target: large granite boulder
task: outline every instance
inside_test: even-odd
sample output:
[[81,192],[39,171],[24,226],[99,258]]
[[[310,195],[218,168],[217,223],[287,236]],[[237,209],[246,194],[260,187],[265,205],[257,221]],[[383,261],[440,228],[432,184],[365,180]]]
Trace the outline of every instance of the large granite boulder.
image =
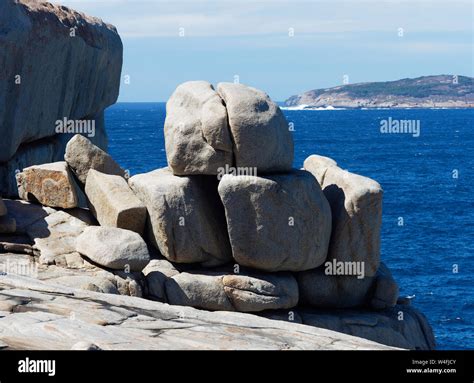
[[240,84],[228,83],[218,83],[217,91],[224,101],[226,106],[231,134],[234,145],[233,149],[236,168],[256,168],[259,173],[265,173],[291,170],[293,161],[293,138],[286,120],[279,107],[271,100],[267,94],[260,90]]
[[149,262],[150,258],[146,243],[139,234],[131,231],[117,228],[108,227],[88,226],[77,239],[76,244],[76,251],[85,256],[93,262],[106,268],[129,271],[141,271]]
[[88,173],[91,168],[106,174],[124,176],[125,174],[124,170],[116,163],[110,155],[95,145],[85,137],[81,135],[75,135],[67,144],[64,158],[81,183],[86,183]]
[[0,110],[0,163],[9,160],[21,145],[56,135],[56,121],[66,118],[70,120],[92,119],[107,107],[115,102],[118,97],[122,62],[122,44],[116,29],[96,18],[90,17],[65,7],[44,2],[25,0],[5,0],[0,2],[0,23],[2,30],[0,37],[0,61],[2,69],[0,73],[0,98],[2,106]]
[[172,263],[165,259],[152,259],[142,271],[145,277],[148,289],[148,298],[151,299],[166,302],[167,300],[165,286],[166,281],[170,278],[180,273],[179,272]]
[[407,349],[422,350],[434,350],[436,345],[433,331],[425,316],[417,310],[408,305],[395,305],[397,306],[379,312],[375,312],[364,309],[326,310],[303,309],[297,311],[302,319],[302,323],[308,325],[356,336],[384,344],[389,346]]
[[325,308],[346,308],[364,306],[369,302],[372,296],[372,290],[374,281],[374,277],[369,277],[357,278],[357,276],[347,275],[330,275],[326,274],[324,265],[318,268],[298,273],[297,278],[301,296],[301,303],[307,306]]
[[36,165],[26,168],[21,172],[16,175],[18,189],[18,193],[21,199],[28,201],[37,201],[45,206],[64,208],[73,208],[78,206],[78,199],[76,190],[76,186],[65,161],[61,161],[53,163],[40,165]]
[[164,127],[166,150],[168,163],[174,174],[179,175],[205,174],[212,175],[217,174],[220,167],[231,166],[233,161],[232,144],[227,119],[227,112],[223,102],[210,83],[203,81],[189,81],[178,86],[168,101],[166,107],[166,118]]
[[329,205],[316,180],[308,171],[295,170],[290,173],[261,177],[224,175],[219,184],[218,191],[225,208],[229,236],[235,261],[242,265],[267,271],[301,271],[316,268],[326,260],[328,245],[331,232],[331,213]]
[[331,207],[332,215],[332,231],[328,254],[328,260],[336,260],[342,262],[361,262],[365,267],[365,275],[374,277],[380,262],[380,234],[382,218],[382,204],[383,190],[377,182],[369,178],[354,174],[339,168],[334,161],[326,157],[312,155],[305,160],[304,169],[312,173],[317,179]]
[[327,262],[322,266],[315,269],[302,272],[297,274],[297,278],[300,291],[302,304],[309,306],[321,308],[337,308],[370,307],[373,309],[378,310],[394,307],[398,298],[399,289],[388,267],[382,262],[375,276],[367,276],[362,273],[358,275],[354,274],[330,274],[334,271],[334,267],[330,267],[332,262]]
[[376,310],[380,310],[393,307],[395,306],[399,297],[399,287],[397,283],[393,277],[388,267],[382,262],[381,262],[377,272],[373,294],[370,304],[372,308]]
[[200,270],[180,273],[168,278],[165,285],[168,302],[174,305],[190,306],[209,310],[224,311],[255,312],[271,309],[283,309],[295,307],[298,302],[298,286],[293,276],[288,273],[265,274],[261,273],[233,274],[225,272]]
[[144,230],[147,213],[145,205],[140,201],[132,191],[123,177],[115,175],[110,175],[102,173],[90,168],[86,181],[85,192],[88,198],[90,209],[99,222],[103,226],[116,227],[134,231],[142,235]]
[[[76,134],[56,134],[56,135],[29,143],[25,143],[20,146],[15,154],[7,161],[0,164],[0,194],[9,198],[18,198],[18,191],[15,174],[25,168],[35,165],[63,161],[67,143]],[[96,133],[94,137],[88,138],[92,143],[103,150],[107,150],[108,143],[104,120],[104,114],[102,111],[98,116],[94,117]]]
[[167,103],[167,115],[165,123],[165,139],[168,164],[175,175],[213,175],[227,173],[231,167],[247,173],[255,171],[267,173],[291,170],[293,159],[293,139],[287,121],[278,106],[263,91],[240,84],[226,83],[218,84],[217,93],[209,82],[201,81],[193,81],[180,84]]
[[169,168],[163,168],[144,174],[136,175],[130,178],[129,183],[132,189],[147,208],[149,216],[147,223],[147,235],[149,239],[160,251],[162,255],[173,262],[182,263],[200,263],[207,266],[212,266],[225,263],[232,259],[230,247],[226,229],[224,213],[217,191],[217,181],[215,177],[209,176],[190,176],[180,177],[173,175]]

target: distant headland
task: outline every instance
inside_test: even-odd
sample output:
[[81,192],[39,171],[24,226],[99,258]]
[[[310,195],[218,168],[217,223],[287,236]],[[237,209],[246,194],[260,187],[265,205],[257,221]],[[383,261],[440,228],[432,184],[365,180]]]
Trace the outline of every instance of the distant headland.
[[474,78],[460,75],[434,75],[414,78],[408,78],[394,81],[380,82],[372,82],[349,84],[330,88],[310,90],[301,94],[292,96],[285,101],[284,106],[294,109],[344,108],[474,108]]

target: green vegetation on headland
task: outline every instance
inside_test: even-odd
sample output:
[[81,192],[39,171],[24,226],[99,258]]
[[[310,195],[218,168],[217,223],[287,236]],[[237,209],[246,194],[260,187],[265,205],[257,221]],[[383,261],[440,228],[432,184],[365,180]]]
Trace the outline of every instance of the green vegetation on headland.
[[324,89],[319,89],[308,91],[302,94],[293,96],[285,101],[286,106],[294,107],[317,108],[321,107],[366,108],[391,107],[396,108],[423,108],[427,107],[456,108],[467,108],[474,107],[474,78],[460,75],[439,75],[435,76],[425,76],[412,79],[403,79],[395,81],[350,84]]

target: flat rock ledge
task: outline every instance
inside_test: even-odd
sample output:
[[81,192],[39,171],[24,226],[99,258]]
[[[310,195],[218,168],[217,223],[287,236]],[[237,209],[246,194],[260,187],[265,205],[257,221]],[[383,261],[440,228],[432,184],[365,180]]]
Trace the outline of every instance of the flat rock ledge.
[[174,349],[178,350],[193,349],[217,349],[221,350],[240,349],[257,349],[280,350],[287,349],[336,350],[388,350],[393,348],[360,338],[332,331],[299,324],[273,320],[249,314],[226,312],[210,312],[187,307],[178,307],[134,297],[99,293],[50,284],[23,276],[0,274],[0,348],[15,350],[70,350],[79,342],[87,342],[105,350],[118,349]]

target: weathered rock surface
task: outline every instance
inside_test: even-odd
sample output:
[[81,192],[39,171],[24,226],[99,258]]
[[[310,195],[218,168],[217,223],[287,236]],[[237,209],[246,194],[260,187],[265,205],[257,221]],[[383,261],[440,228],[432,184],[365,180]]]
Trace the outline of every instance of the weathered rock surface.
[[165,288],[165,284],[168,279],[180,273],[179,272],[172,263],[165,259],[152,259],[142,271],[146,279],[148,290],[148,297],[154,300],[158,300],[163,302],[167,302],[166,292]]
[[110,155],[95,145],[89,140],[87,138],[80,135],[75,135],[67,144],[66,151],[64,156],[65,160],[79,180],[83,183],[85,183],[90,169],[94,169],[106,174],[124,176],[125,174],[124,170],[116,163]]
[[17,232],[22,234],[26,233],[26,228],[30,225],[35,222],[43,219],[49,215],[57,211],[58,210],[48,207],[42,206],[38,204],[34,204],[26,201],[18,200],[13,200],[5,199],[4,202],[7,208],[8,212],[8,216],[14,218],[17,224]]
[[296,280],[291,274],[287,273],[264,274],[253,272],[245,275],[240,275],[233,274],[224,276],[222,282],[226,293],[236,311],[243,312],[251,312],[274,309],[280,309],[291,308],[297,305],[299,297],[298,286]]
[[285,117],[277,105],[263,91],[240,84],[228,83],[218,83],[217,91],[224,101],[226,106],[231,134],[234,145],[233,149],[236,168],[256,167],[261,174],[270,172],[285,171],[291,170],[293,161],[293,152],[294,148],[292,135]]
[[76,239],[84,230],[88,226],[96,223],[89,211],[82,209],[73,209],[66,211],[55,211],[46,216],[34,221],[24,228],[24,231],[34,244],[34,248],[40,251],[39,262],[45,264],[63,264],[67,263],[66,257],[76,252]]
[[115,227],[130,230],[142,235],[144,230],[147,214],[146,206],[137,198],[128,185],[127,181],[121,176],[105,174],[90,168],[86,181],[85,190],[89,203],[89,207],[101,226]]
[[142,275],[138,273],[128,273],[118,274],[94,268],[83,270],[74,270],[71,272],[65,272],[63,267],[52,266],[47,269],[48,272],[43,272],[40,279],[52,284],[56,284],[70,287],[80,289],[102,293],[142,297],[144,281]]
[[65,161],[61,161],[53,163],[40,165],[36,165],[26,168],[21,172],[16,175],[18,187],[18,191],[20,198],[28,201],[37,201],[43,205],[52,207],[69,208],[73,208],[78,206],[78,199],[75,186],[72,177]]
[[16,231],[16,221],[14,218],[10,217],[7,216],[8,211],[2,198],[0,196],[0,233],[15,233]]
[[395,306],[399,297],[399,289],[398,285],[394,279],[388,267],[382,262],[378,268],[377,275],[375,281],[375,286],[373,296],[370,304],[373,309],[378,310],[389,308]]
[[16,223],[15,219],[6,216],[2,216],[1,218],[0,216],[0,233],[15,233],[16,231]]
[[328,253],[328,261],[333,259],[344,262],[364,262],[366,276],[374,276],[380,263],[380,233],[382,217],[382,203],[383,191],[379,184],[374,180],[348,172],[338,167],[333,160],[323,156],[312,155],[305,160],[304,168],[316,177],[331,207],[332,215],[332,230]]
[[76,343],[71,347],[71,350],[75,350],[92,351],[98,351],[102,349],[94,343],[80,341]]
[[174,174],[179,175],[186,175],[201,174],[214,175],[218,173],[218,168],[232,165],[233,158],[232,145],[227,119],[227,112],[223,102],[210,83],[203,81],[189,81],[178,86],[168,101],[166,108],[166,119],[164,127],[166,150],[168,163]]
[[298,313],[301,317],[304,324],[320,328],[324,328],[346,334],[353,335],[385,344],[389,346],[408,349],[430,350],[435,348],[435,339],[431,328],[425,316],[415,309],[409,306],[403,305],[397,305],[395,307],[378,312],[363,310],[319,310],[309,309],[299,310]]
[[179,263],[200,263],[206,266],[212,266],[225,263],[232,259],[230,247],[226,230],[224,212],[217,191],[217,181],[215,177],[209,176],[196,176],[182,177],[174,176],[168,168],[163,168],[144,174],[140,174],[130,178],[129,184],[139,199],[146,205],[149,216],[147,224],[147,235],[150,242],[158,248],[163,256],[169,260]]
[[326,168],[333,166],[337,166],[337,162],[332,159],[328,157],[317,155],[312,155],[305,159],[304,168],[312,173],[317,179],[321,186],[323,182]]
[[319,309],[299,307],[286,310],[270,310],[257,314],[270,319],[303,324],[331,330],[367,339],[394,347],[417,350],[433,350],[436,346],[433,330],[425,316],[413,307],[403,304],[399,304],[393,307],[376,312],[365,308],[353,309]]
[[261,273],[233,274],[226,272],[200,270],[196,272],[184,272],[167,279],[165,285],[168,302],[174,305],[190,306],[210,310],[250,312],[256,312],[271,309],[281,309],[295,307],[298,302],[298,286],[293,276],[288,273],[266,274]]
[[2,198],[0,196],[0,217],[5,216],[7,213],[7,209],[4,203]]
[[372,288],[374,281],[374,277],[366,277],[359,279],[355,276],[341,275],[326,275],[324,266],[303,272],[298,273],[297,277],[301,298],[301,303],[307,305],[315,307],[332,308],[348,308],[352,307],[363,306],[369,302],[372,295]]
[[[13,235],[12,236],[3,234],[0,238],[3,239],[0,243],[0,253],[26,254],[32,256],[39,255],[32,246],[24,241],[20,240],[21,236]],[[8,239],[8,241],[2,241],[4,239]]]
[[331,227],[331,212],[327,201],[315,179],[309,172],[295,170],[290,173],[263,177],[224,175],[219,184],[218,190],[225,209],[229,236],[234,259],[242,265],[267,271],[300,271],[315,268],[322,264],[326,259]]
[[99,265],[112,269],[136,271],[141,271],[151,259],[145,242],[138,233],[123,229],[107,227],[88,226],[77,239],[76,244],[76,250],[80,253]]
[[[18,190],[15,176],[18,171],[33,165],[63,161],[67,143],[75,134],[57,134],[54,136],[45,138],[28,143],[22,144],[14,155],[7,161],[0,164],[0,192],[5,197],[14,198],[18,198]],[[95,136],[90,138],[91,142],[104,150],[107,150],[107,135],[105,129],[104,118],[104,114],[102,111],[99,115],[94,117],[95,127]]]
[[297,308],[290,308],[292,309],[280,310],[269,310],[257,313],[255,314],[269,319],[283,321],[293,323],[303,324],[302,319],[297,310]]
[[[415,310],[405,305],[377,312],[365,310],[318,310],[294,307],[283,310],[265,310],[261,314],[274,319],[290,320],[289,327],[280,328],[280,322],[266,321],[260,325],[259,318],[250,315],[225,312],[209,313],[185,307],[161,305],[148,318],[150,301],[142,300],[122,301],[120,295],[151,296],[150,276],[161,274],[161,281],[156,298],[161,299],[166,291],[165,285],[176,276],[197,274],[201,279],[201,272],[193,271],[190,265],[183,265],[185,271],[180,273],[168,260],[153,260],[147,267],[147,284],[142,274],[103,270],[85,260],[76,251],[54,257],[54,262],[47,264],[35,262],[31,255],[6,253],[0,256],[0,340],[8,348],[70,348],[78,341],[88,341],[104,349],[119,348],[147,349],[156,348],[322,348],[330,347],[337,349],[383,347],[374,343],[359,343],[350,346],[340,341],[342,334],[332,333],[332,342],[323,340],[319,328],[311,329],[318,332],[316,345],[307,340],[295,341],[303,335],[295,335],[294,325],[309,332],[308,327],[295,324],[300,321],[315,326],[325,326],[399,347],[424,349],[435,347],[432,331],[425,318]],[[18,201],[5,200],[10,215],[27,217],[30,210],[29,219],[20,219],[21,229],[34,239],[47,235],[74,236],[94,219],[86,210],[73,209],[66,212]],[[282,293],[291,283],[279,286],[277,282],[251,278],[244,275],[233,275],[221,272],[224,291],[234,289],[231,299],[235,309],[246,310],[240,304],[244,303],[269,308],[276,290]],[[156,342],[156,331],[160,331],[167,343]],[[188,283],[187,287],[201,293],[207,292]],[[59,338],[53,335],[57,330],[69,335]],[[222,319],[230,317],[235,322],[222,324]],[[168,332],[170,327],[179,328],[178,333]],[[19,316],[5,322],[9,315]],[[49,327],[41,327],[46,319]],[[379,269],[380,276],[384,268],[383,263]],[[22,333],[14,330],[23,327]],[[367,342],[358,338],[355,342]],[[205,320],[196,325],[196,320]],[[2,293],[8,288],[7,296]],[[126,312],[126,318],[119,316]],[[35,299],[44,293],[41,299]],[[8,286],[3,282],[8,279]]]
[[394,307],[397,301],[399,292],[398,286],[393,278],[389,269],[384,263],[381,263],[376,275],[359,277],[355,275],[330,275],[326,274],[326,267],[322,266],[316,269],[303,272],[297,274],[297,278],[301,296],[301,301],[303,304],[321,308],[335,308],[370,307],[376,310]]
[[185,273],[181,273],[165,281],[165,286],[168,302],[173,305],[188,306],[204,309],[211,310],[234,311],[231,303],[225,293],[222,281],[222,275],[217,275],[212,273],[200,274],[200,275]]
[[[55,286],[67,286],[73,288],[88,290],[103,293],[135,296],[142,297],[146,288],[144,278],[141,273],[128,273],[107,271],[99,268],[83,259],[79,253],[70,253],[56,259],[58,263],[48,265],[37,262],[35,258],[29,255],[21,254],[5,253],[0,258],[0,272],[5,272],[11,274],[25,276],[39,280]],[[60,263],[61,259],[65,263]]]
[[[0,342],[4,344],[6,349],[53,349],[68,350],[79,341],[92,343],[103,349],[309,349],[343,349],[352,350],[374,349],[381,350],[389,347],[363,339],[323,329],[292,323],[271,320],[244,313],[220,312],[207,312],[188,307],[177,307],[133,297],[98,293],[58,286],[24,277],[11,275],[1,275],[0,280]],[[57,337],[59,331],[63,336]]]
[[10,215],[19,221],[18,232],[14,235],[5,235],[1,244],[4,253],[0,259],[0,267],[6,271],[30,276],[42,280],[78,288],[101,292],[137,296],[142,296],[146,288],[144,276],[140,273],[104,270],[88,262],[76,250],[76,240],[86,227],[97,224],[91,213],[84,209],[70,209],[66,211],[59,211],[22,201],[4,200]]
[[23,0],[15,1],[8,0],[0,2],[0,23],[2,30],[0,37],[0,60],[2,67],[0,86],[0,99],[4,101],[0,113],[0,162],[5,162],[11,158],[22,143],[30,142],[55,135],[56,121],[65,117],[72,120],[91,118],[115,102],[118,96],[122,61],[122,43],[114,27],[104,23],[99,19],[87,16],[62,6],[42,2]]

